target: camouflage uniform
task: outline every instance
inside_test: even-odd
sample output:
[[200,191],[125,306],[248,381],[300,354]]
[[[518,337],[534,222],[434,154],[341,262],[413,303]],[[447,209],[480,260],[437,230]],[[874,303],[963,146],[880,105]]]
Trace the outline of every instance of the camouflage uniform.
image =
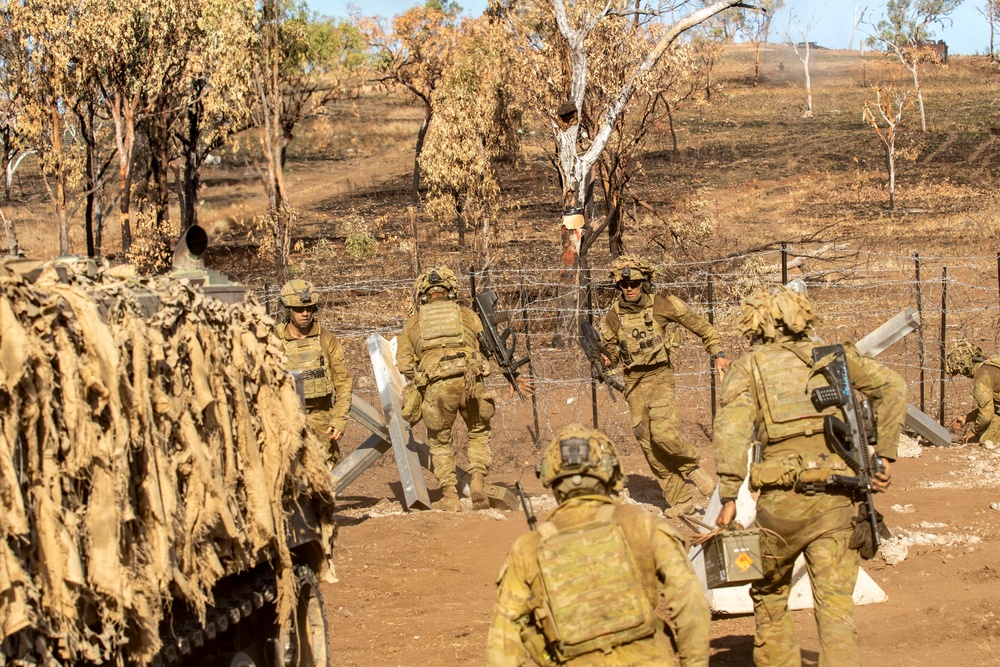
[[[805,297],[782,287],[775,294],[751,297],[744,306],[743,330],[751,335],[753,344],[747,354],[732,364],[723,384],[720,409],[714,423],[714,447],[722,501],[734,500],[747,471],[749,449],[754,436],[763,445],[762,460],[750,468],[751,488],[761,492],[757,502],[757,524],[773,533],[763,532],[764,578],[751,586],[757,626],[754,655],[756,666],[800,666],[799,648],[787,606],[793,566],[798,554],[804,553],[812,587],[820,644],[820,667],[859,665],[852,596],[858,572],[858,553],[848,548],[855,506],[848,490],[827,485],[825,491],[810,495],[793,490],[794,482],[819,482],[834,474],[851,475],[846,463],[829,448],[823,434],[823,415],[834,411],[817,412],[809,399],[814,388],[828,383],[813,367],[812,351],[818,344],[810,340],[812,322],[818,320]],[[890,461],[896,458],[898,440],[907,406],[903,378],[849,345],[845,345],[849,376],[857,389],[870,399],[878,421],[878,455]]]
[[[488,363],[480,352],[477,336],[482,330],[481,322],[473,311],[456,303],[453,298],[457,281],[452,272],[445,267],[433,267],[418,279],[416,289],[423,302],[417,313],[407,320],[397,340],[396,364],[399,371],[419,389],[422,395],[421,414],[426,426],[434,472],[441,488],[447,495],[453,492],[457,484],[452,429],[456,417],[460,414],[467,427],[469,470],[475,481],[487,475],[492,461],[490,421],[495,411],[496,395],[485,387],[483,380],[489,373]],[[448,281],[447,295],[425,298],[430,287],[424,277],[436,273]]]
[[[711,479],[699,469],[697,449],[680,438],[674,371],[671,351],[681,343],[681,326],[701,337],[708,354],[720,355],[720,337],[712,325],[675,295],[652,295],[646,288],[637,301],[628,303],[620,294],[601,322],[600,329],[604,345],[613,366],[620,360],[624,363],[625,394],[630,410],[633,430],[666,501],[671,507],[684,506],[692,502],[691,492],[684,481],[696,473],[708,481],[707,493],[711,493]],[[621,276],[623,267],[637,267],[651,279],[653,271],[642,260],[625,254],[612,265],[611,278],[617,281]]]
[[[513,546],[498,576],[498,599],[487,638],[485,660],[486,667],[517,667],[529,656],[540,666],[569,665],[580,667],[612,665],[675,665],[674,648],[655,609],[661,593],[675,630],[676,645],[682,667],[708,667],[710,616],[706,600],[686,554],[686,544],[665,521],[638,508],[612,502],[607,493],[621,489],[621,474],[613,444],[603,434],[575,425],[563,430],[549,447],[545,459],[558,461],[561,445],[576,437],[589,444],[589,462],[578,468],[557,470],[552,480],[553,465],[542,462],[540,475],[545,485],[552,487],[560,504],[536,530],[520,537]],[[606,465],[594,464],[594,452]]]
[[1000,355],[984,359],[982,349],[968,342],[961,342],[947,356],[947,371],[953,375],[962,375],[973,379],[973,396],[976,406],[965,418],[966,427],[970,427],[973,439],[982,442],[990,441],[1000,445],[1000,419],[995,419],[1000,409]]
[[[328,442],[332,461],[335,465],[341,456],[337,440],[331,440],[327,431],[331,427],[343,432],[346,426],[351,405],[353,380],[345,362],[343,351],[334,335],[314,320],[305,338],[296,338],[289,332],[290,324],[286,322],[277,326],[276,333],[283,344],[286,357],[286,370],[302,372],[308,425],[321,441]],[[286,284],[287,291],[294,292],[292,296],[286,295],[283,288],[282,300],[286,307],[317,305],[317,296],[312,284],[302,280],[293,280]]]

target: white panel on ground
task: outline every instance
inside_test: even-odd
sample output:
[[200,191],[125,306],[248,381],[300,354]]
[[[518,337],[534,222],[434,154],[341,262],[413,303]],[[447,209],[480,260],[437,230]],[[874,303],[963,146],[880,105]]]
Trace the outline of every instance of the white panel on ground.
[[[689,552],[689,557],[706,593],[710,608],[714,613],[725,614],[753,614],[753,605],[749,594],[750,584],[739,586],[709,590],[706,583],[703,548],[695,545]],[[793,584],[789,599],[789,609],[807,609],[813,607],[811,588],[806,570],[804,557],[800,556],[797,560],[793,572]],[[888,597],[863,569],[859,569],[859,574],[853,595],[855,604],[860,605],[887,601]],[[752,524],[756,514],[756,500],[748,487],[746,478],[737,495],[737,521],[746,527]],[[703,522],[713,527],[721,508],[717,487],[706,509]],[[708,532],[708,529],[702,528],[701,532]]]

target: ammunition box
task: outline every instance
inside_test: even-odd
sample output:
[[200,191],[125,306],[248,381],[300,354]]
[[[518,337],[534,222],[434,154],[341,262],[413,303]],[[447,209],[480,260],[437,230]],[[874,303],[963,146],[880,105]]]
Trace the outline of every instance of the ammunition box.
[[763,578],[759,530],[754,529],[723,531],[706,542],[703,549],[707,588],[712,589],[746,584]]

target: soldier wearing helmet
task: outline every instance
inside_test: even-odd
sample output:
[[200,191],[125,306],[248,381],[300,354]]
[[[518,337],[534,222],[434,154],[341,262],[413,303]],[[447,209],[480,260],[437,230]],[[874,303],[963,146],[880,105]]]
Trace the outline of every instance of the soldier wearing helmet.
[[419,306],[417,313],[408,319],[397,339],[396,363],[399,370],[411,383],[406,386],[418,393],[419,415],[409,414],[404,415],[413,422],[422,417],[426,426],[434,471],[443,497],[432,505],[437,509],[457,512],[462,509],[457,488],[456,464],[452,433],[453,422],[460,414],[467,427],[469,470],[471,474],[470,493],[475,510],[489,507],[485,489],[485,478],[492,462],[490,421],[495,411],[496,396],[492,390],[487,390],[483,380],[489,373],[489,366],[479,347],[478,334],[483,331],[479,317],[470,309],[457,304],[458,279],[447,266],[436,266],[428,269],[417,278],[414,287]]
[[546,449],[536,471],[544,487],[551,489],[559,505],[537,529],[516,540],[498,577],[498,597],[487,639],[485,661],[486,667],[518,667],[529,655],[537,665],[674,665],[674,649],[655,610],[662,594],[671,617],[681,667],[708,667],[710,614],[701,586],[692,569],[683,539],[661,518],[632,505],[617,504],[610,496],[622,490],[622,476],[615,446],[604,433],[573,424],[560,431]]
[[968,415],[956,417],[951,424],[958,431],[970,426],[962,438],[963,442],[987,442],[1000,443],[1000,419],[996,418],[1000,411],[1000,354],[986,359],[981,348],[968,341],[962,341],[955,345],[946,358],[946,369],[951,376],[959,375],[973,379],[973,396],[976,406]]
[[610,277],[619,290],[619,295],[601,322],[600,329],[607,354],[606,364],[611,367],[620,360],[624,364],[625,393],[629,406],[635,435],[668,504],[665,515],[672,518],[695,512],[695,504],[686,482],[691,481],[703,495],[711,495],[715,485],[713,479],[699,467],[697,449],[680,438],[675,386],[673,349],[681,343],[681,326],[699,336],[721,373],[729,363],[720,347],[720,337],[712,325],[675,295],[654,294],[652,281],[656,272],[646,261],[635,255],[621,255],[610,266]]
[[338,442],[344,432],[351,404],[353,380],[346,365],[342,348],[332,333],[314,320],[318,307],[318,293],[312,283],[298,278],[285,283],[280,294],[280,300],[287,310],[289,320],[278,325],[276,332],[283,344],[287,360],[286,370],[299,372],[303,378],[307,419],[311,429],[320,439],[328,440],[333,464],[339,461],[340,454]]
[[[794,563],[804,553],[815,602],[815,617],[819,632],[819,667],[859,666],[852,596],[858,572],[858,545],[852,542],[854,510],[853,491],[833,481],[838,476],[852,476],[851,469],[826,441],[823,417],[838,409],[833,406],[819,412],[810,399],[813,389],[828,384],[820,369],[824,359],[813,361],[814,325],[821,321],[808,297],[786,286],[748,297],[743,304],[740,328],[750,340],[750,351],[731,365],[722,386],[721,406],[714,423],[714,445],[722,509],[716,523],[724,527],[736,518],[736,497],[748,469],[748,453],[755,438],[759,445],[749,469],[751,491],[760,491],[755,521],[762,531],[763,578],[750,586],[756,616],[755,665],[800,665],[800,651],[787,607]],[[885,460],[885,471],[872,479],[874,490],[886,491],[890,483],[889,462],[894,461],[907,404],[905,383],[897,373],[864,356],[850,343],[844,345],[849,378],[855,389],[870,399],[877,421],[877,454]]]

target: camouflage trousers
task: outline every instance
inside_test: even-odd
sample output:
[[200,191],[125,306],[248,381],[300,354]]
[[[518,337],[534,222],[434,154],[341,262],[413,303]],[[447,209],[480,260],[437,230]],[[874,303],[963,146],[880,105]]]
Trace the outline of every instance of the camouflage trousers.
[[464,378],[460,376],[431,383],[424,391],[421,408],[423,421],[426,427],[434,473],[440,488],[453,488],[457,485],[455,452],[453,445],[452,427],[458,415],[462,417],[468,431],[468,446],[469,472],[487,475],[492,461],[490,420],[495,412],[493,401],[484,399],[480,400],[466,396]]
[[818,667],[860,667],[854,613],[853,592],[858,574],[858,554],[848,546],[852,532],[850,521],[855,509],[847,498],[821,495],[815,497],[803,496],[789,490],[777,492],[778,502],[758,502],[757,524],[777,534],[762,531],[763,579],[753,584],[750,591],[756,620],[754,663],[757,667],[800,667],[801,661],[800,650],[788,605],[794,564],[799,554],[803,554],[810,579],[820,646]]
[[[989,425],[985,431],[973,440],[982,443],[989,441],[994,443],[1000,445],[1000,417],[995,416],[991,421]],[[979,415],[979,409],[975,407],[966,417],[966,424],[971,425],[975,423]]]
[[681,440],[679,433],[679,418],[676,401],[675,378],[672,368],[664,368],[641,378],[636,386],[628,393],[627,400],[630,410],[633,431],[653,474],[663,493],[665,500],[672,506],[691,500],[691,492],[686,483],[686,477],[697,468],[697,450],[690,444]]
[[331,411],[328,409],[319,409],[315,410],[307,410],[307,422],[309,427],[320,441],[328,445],[330,456],[331,464],[336,465],[340,459],[340,454],[339,443],[335,440],[331,440],[326,432],[331,423]]

